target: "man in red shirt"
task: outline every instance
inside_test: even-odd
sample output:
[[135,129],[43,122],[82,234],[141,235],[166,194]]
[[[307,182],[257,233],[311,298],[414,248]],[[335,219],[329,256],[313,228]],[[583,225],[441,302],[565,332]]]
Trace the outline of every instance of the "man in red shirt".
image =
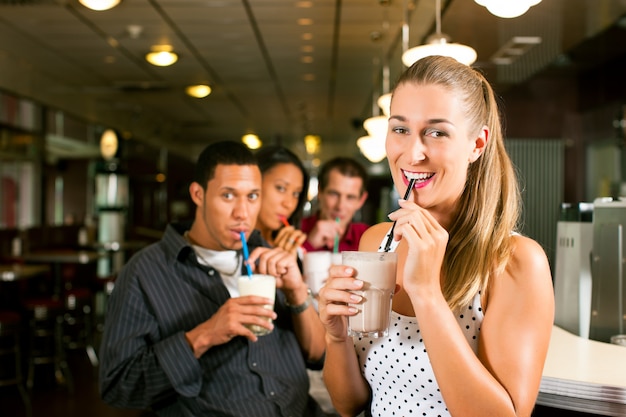
[[302,246],[307,251],[333,251],[337,235],[339,239],[339,252],[347,250],[358,250],[359,242],[362,235],[369,226],[364,223],[352,222],[353,217],[366,201],[368,194],[366,189],[368,178],[367,173],[363,166],[355,160],[345,157],[337,157],[325,163],[320,170],[318,190],[318,211],[313,215],[302,220],[301,228],[303,232],[307,234],[307,239]]

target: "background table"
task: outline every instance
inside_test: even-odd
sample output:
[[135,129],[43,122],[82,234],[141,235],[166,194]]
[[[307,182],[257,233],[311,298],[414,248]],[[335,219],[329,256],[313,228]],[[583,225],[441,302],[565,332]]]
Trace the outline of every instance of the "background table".
[[48,272],[51,269],[46,265],[32,265],[16,263],[11,264],[0,264],[0,281],[5,282],[9,282],[18,281],[31,278]]
[[540,391],[537,403],[545,406],[607,416],[626,416],[626,347],[583,338],[568,332],[554,325],[547,358],[544,368]]
[[25,281],[47,274],[50,270],[49,266],[45,265],[31,265],[16,263],[10,264],[0,264],[0,298],[0,308],[5,309],[19,309],[21,304],[21,300],[24,293]]
[[95,262],[104,255],[94,251],[89,251],[69,249],[51,249],[49,250],[41,250],[34,252],[25,254],[21,257],[25,263],[46,264],[50,265],[53,269],[53,277],[54,281],[53,288],[53,293],[55,297],[61,296],[63,276],[62,275],[62,268],[63,264],[89,264]]

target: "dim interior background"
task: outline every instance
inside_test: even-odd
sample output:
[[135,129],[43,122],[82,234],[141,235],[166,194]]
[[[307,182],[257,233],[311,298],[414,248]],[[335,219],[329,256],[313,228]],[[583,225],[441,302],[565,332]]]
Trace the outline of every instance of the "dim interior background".
[[[282,0],[125,0],[109,11],[91,11],[74,0],[0,0],[0,257],[9,259],[17,252],[26,253],[54,245],[72,246],[121,244],[90,265],[98,278],[114,274],[135,249],[158,238],[167,222],[193,217],[193,206],[187,191],[194,159],[205,145],[216,140],[240,140],[244,134],[255,133],[264,144],[282,144],[297,152],[315,178],[319,164],[336,155],[354,156],[366,166],[371,176],[370,197],[358,217],[369,224],[384,218],[396,200],[385,161],[370,162],[355,143],[364,134],[363,121],[381,113],[375,100],[388,91],[404,67],[401,58],[404,50],[424,43],[437,30],[435,0],[286,1]],[[444,0],[441,4],[441,31],[457,42],[473,47],[479,56],[474,66],[484,72],[500,97],[505,124],[506,144],[520,175],[524,199],[523,232],[541,243],[555,269],[558,221],[564,215],[562,203],[592,202],[595,198],[624,195],[626,118],[626,2],[622,0],[544,0],[516,19],[500,19],[472,0]],[[157,45],[169,45],[178,55],[178,62],[165,68],[146,63],[144,56]],[[101,147],[103,133],[112,128],[117,145],[111,158],[104,159]],[[211,94],[201,100],[184,94],[185,86],[202,83],[211,86]],[[540,40],[520,48],[516,42],[528,38]],[[307,149],[306,136],[315,146]]]

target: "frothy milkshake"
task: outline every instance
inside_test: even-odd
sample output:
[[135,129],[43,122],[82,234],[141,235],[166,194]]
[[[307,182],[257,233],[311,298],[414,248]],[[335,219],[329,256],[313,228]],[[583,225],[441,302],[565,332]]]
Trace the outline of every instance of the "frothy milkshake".
[[388,333],[392,297],[395,287],[397,260],[397,254],[392,252],[362,252],[346,251],[342,253],[343,259],[343,264],[353,267],[357,272],[357,278],[364,282],[363,290],[354,292],[364,298],[360,303],[350,305],[360,310],[357,314],[348,318],[349,334],[353,336],[366,337],[385,337]]
[[[253,295],[264,297],[272,300],[272,304],[268,304],[263,307],[273,311],[275,298],[275,277],[270,275],[254,274],[250,278],[247,274],[238,278],[238,287],[240,296]],[[259,336],[268,334],[272,331],[259,325],[246,325],[255,335]],[[271,318],[267,318],[267,322],[271,322]]]

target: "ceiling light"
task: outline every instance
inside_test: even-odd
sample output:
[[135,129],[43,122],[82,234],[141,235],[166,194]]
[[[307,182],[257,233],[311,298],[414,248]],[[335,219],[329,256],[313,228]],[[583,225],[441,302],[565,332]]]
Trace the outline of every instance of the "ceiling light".
[[511,64],[529,51],[532,47],[541,43],[543,38],[535,36],[515,36],[498,49],[490,59],[494,63],[497,65],[509,65]]
[[503,18],[514,18],[522,15],[527,12],[529,8],[541,2],[541,0],[475,0],[476,3],[487,8],[493,15]]
[[390,113],[390,104],[392,96],[392,94],[391,93],[387,93],[380,96],[377,101],[377,104],[385,116],[389,117]]
[[100,138],[100,152],[102,157],[106,160],[110,160],[114,158],[117,153],[119,145],[117,133],[112,129],[106,129],[102,134]]
[[375,116],[367,119],[362,123],[368,134],[368,136],[364,136],[357,139],[357,145],[362,153],[370,162],[375,163],[379,162],[386,157],[385,143],[388,127],[388,116]]
[[375,116],[367,119],[363,122],[363,126],[370,136],[386,138],[388,127],[388,117],[384,116]]
[[469,66],[475,62],[477,58],[477,52],[472,48],[463,44],[453,43],[449,43],[450,38],[446,35],[441,33],[441,9],[440,0],[436,0],[436,33],[427,38],[427,43],[410,49],[403,53],[402,60],[405,66],[409,67],[418,60],[427,56],[435,55],[439,55],[451,57],[464,64]]
[[201,84],[197,84],[199,85],[193,85],[186,87],[185,92],[190,96],[196,98],[204,98],[208,96],[211,92],[211,87],[207,85]]
[[146,60],[153,65],[158,66],[168,66],[174,64],[178,59],[178,55],[172,51],[173,47],[169,45],[156,45],[151,48],[151,53],[146,54]]
[[259,137],[255,134],[244,134],[246,135],[242,136],[242,141],[248,148],[253,150],[258,149],[262,146],[262,142]]
[[321,141],[321,137],[318,135],[306,135],[304,138],[305,147],[307,154],[312,155],[314,155],[318,153],[320,149]]
[[385,142],[385,138],[369,136],[363,136],[357,139],[357,144],[361,152],[369,161],[373,163],[377,163],[381,161],[386,157]]
[[116,6],[120,3],[120,0],[78,0],[82,5],[92,10],[101,11],[108,10]]

